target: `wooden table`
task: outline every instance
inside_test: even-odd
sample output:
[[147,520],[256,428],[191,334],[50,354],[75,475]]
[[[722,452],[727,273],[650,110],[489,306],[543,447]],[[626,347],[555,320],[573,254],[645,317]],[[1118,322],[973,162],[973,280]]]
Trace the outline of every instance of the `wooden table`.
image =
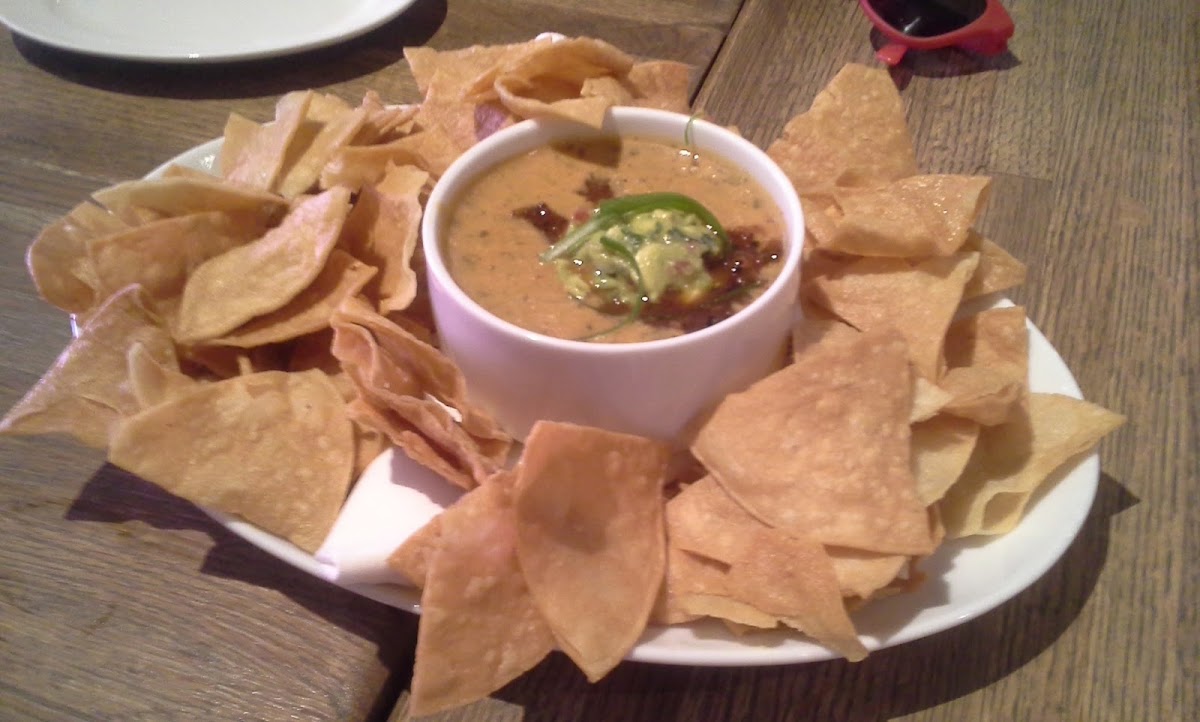
[[[893,74],[906,102],[921,164],[928,171],[990,174],[996,181],[982,230],[1030,264],[1029,283],[1014,294],[1071,366],[1088,398],[1129,415],[1128,426],[1102,444],[1099,495],[1078,540],[1044,577],[1009,603],[951,631],[871,655],[866,661],[738,669],[669,667],[625,663],[598,685],[590,685],[558,654],[484,702],[440,717],[446,720],[1185,720],[1200,713],[1197,554],[1200,550],[1200,458],[1197,454],[1200,369],[1200,228],[1200,6],[1191,0],[1136,3],[1008,1],[1018,29],[1009,54],[985,61],[952,50],[909,57]],[[0,439],[0,719],[403,720],[417,619],[306,576],[240,540],[193,507],[107,465],[97,453],[56,437]],[[39,377],[68,340],[67,320],[37,297],[22,265],[25,246],[38,230],[99,187],[142,175],[162,161],[218,134],[229,111],[266,119],[278,94],[315,86],[354,100],[370,87],[396,103],[418,99],[400,48],[421,43],[440,49],[525,39],[545,30],[604,38],[636,54],[687,61],[696,67],[696,106],[765,145],[846,61],[872,63],[875,38],[852,0],[710,0],[695,3],[561,0],[419,1],[399,19],[344,45],[275,60],[229,65],[165,67],[74,56],[9,36],[0,42],[0,403],[6,409]]]

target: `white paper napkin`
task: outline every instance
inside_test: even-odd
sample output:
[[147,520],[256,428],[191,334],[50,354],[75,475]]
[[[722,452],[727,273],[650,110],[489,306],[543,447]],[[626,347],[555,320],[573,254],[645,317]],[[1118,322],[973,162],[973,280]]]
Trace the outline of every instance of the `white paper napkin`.
[[411,583],[387,565],[386,559],[405,540],[438,513],[451,504],[462,494],[461,490],[412,460],[400,448],[386,451],[370,464],[354,487],[328,536],[315,556],[326,579],[341,584]]

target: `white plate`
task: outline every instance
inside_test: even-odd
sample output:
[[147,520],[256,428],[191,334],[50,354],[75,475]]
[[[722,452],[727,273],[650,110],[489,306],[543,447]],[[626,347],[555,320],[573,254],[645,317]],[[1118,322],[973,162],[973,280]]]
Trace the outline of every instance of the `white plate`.
[[0,0],[0,19],[13,31],[48,45],[77,52],[139,61],[210,62],[261,58],[325,46],[365,33],[406,10],[415,0]]
[[[1018,527],[1003,536],[949,541],[919,567],[930,579],[915,592],[875,601],[851,615],[868,649],[876,650],[905,643],[960,625],[1002,604],[1040,578],[1063,554],[1077,534],[1087,516],[1098,488],[1099,458],[1094,454],[1058,474],[1045,492],[1035,496]],[[630,660],[667,664],[719,666],[751,666],[823,661],[837,656],[825,648],[783,631],[735,637],[717,622],[650,629],[628,656]],[[1062,358],[1037,328],[1030,324],[1030,390],[1081,397],[1080,389]],[[213,514],[225,527],[257,547],[314,576],[327,578],[327,570],[311,555],[244,522],[217,513]],[[346,589],[404,610],[419,612],[419,596],[415,589],[386,584],[345,585]],[[149,174],[153,178],[174,163],[211,172],[222,142],[218,138],[184,153]]]

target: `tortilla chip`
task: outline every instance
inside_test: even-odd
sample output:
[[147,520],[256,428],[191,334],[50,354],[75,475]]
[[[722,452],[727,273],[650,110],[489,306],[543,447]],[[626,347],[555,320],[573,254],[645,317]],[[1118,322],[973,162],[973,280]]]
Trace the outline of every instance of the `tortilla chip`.
[[245,216],[248,223],[264,227],[274,224],[286,212],[287,202],[277,195],[233,185],[217,177],[206,175],[127,181],[93,193],[93,198],[128,223],[202,213],[220,212]]
[[980,255],[979,264],[974,274],[964,290],[964,300],[966,300],[1016,287],[1024,283],[1027,273],[1026,265],[1009,254],[997,244],[973,231],[968,235],[963,248],[968,251],[977,251]]
[[351,429],[340,395],[323,373],[313,371],[301,373],[265,372],[197,386],[193,391],[144,410],[126,419],[115,431],[108,456],[109,461],[189,501],[232,514],[313,554],[332,526],[349,488],[354,449]]
[[902,257],[947,256],[959,251],[986,201],[991,179],[980,176],[939,175],[922,175],[903,178],[883,186],[868,188],[840,188],[832,193],[840,212],[829,237],[820,239],[820,245],[827,250],[866,256]]
[[458,459],[450,458],[448,452],[434,446],[418,427],[397,413],[377,403],[370,402],[359,395],[347,402],[347,415],[356,424],[379,433],[404,451],[411,460],[429,469],[450,483],[464,489],[474,488],[477,484],[473,474],[464,469]]
[[494,471],[506,461],[512,440],[492,417],[471,401],[468,396],[466,382],[460,371],[448,357],[404,328],[372,310],[364,303],[356,299],[350,299],[343,303],[335,315],[333,324],[336,330],[340,325],[357,325],[369,331],[381,351],[403,380],[400,386],[391,386],[390,390],[415,396],[426,396],[455,411],[460,418],[460,426],[476,440],[483,455],[497,465],[487,473]]
[[681,624],[709,615],[706,611],[695,612],[687,610],[689,599],[697,595],[726,595],[728,591],[727,577],[728,565],[684,550],[671,543],[668,530],[667,561],[664,583],[650,617],[650,623],[660,625]]
[[848,63],[815,98],[809,110],[788,122],[781,137],[768,147],[767,153],[782,167],[801,196],[830,195],[844,178],[865,178],[881,183],[917,174],[915,154],[905,118],[903,102],[887,71]]
[[[688,487],[667,504],[668,535],[672,546],[728,564],[724,590],[700,591],[676,601],[683,612],[718,617],[743,625],[770,629],[780,622],[804,632],[853,660],[861,659],[866,653],[847,615],[831,558],[818,541],[793,536],[784,530],[769,527],[738,504],[713,477],[706,477]],[[763,558],[776,560],[781,566],[773,571],[762,563]]]
[[127,355],[132,344],[140,344],[154,360],[169,366],[176,361],[173,346],[161,320],[144,305],[139,288],[132,286],[114,295],[102,305],[37,383],[0,421],[0,434],[27,435],[58,433],[70,434],[84,444],[101,449],[106,447],[121,418],[137,412],[142,408],[128,381]]
[[1006,419],[1015,405],[1022,402],[1027,391],[1028,367],[1028,334],[1024,309],[1019,307],[989,309],[954,322],[948,329],[945,344],[946,371],[937,384],[952,396],[942,409],[946,412],[987,425],[999,424]]
[[962,298],[963,288],[973,273],[978,261],[978,253],[963,253],[948,257],[930,258],[914,262],[905,259],[863,258],[852,260],[823,275],[809,278],[803,289],[807,298],[863,331],[887,328],[899,329],[907,341],[913,365],[920,374],[930,380],[937,380],[941,370],[944,337]]
[[350,192],[343,188],[335,188],[298,203],[280,224],[255,241],[233,249],[202,264],[190,276],[184,289],[178,315],[173,325],[176,339],[182,343],[193,343],[216,338],[229,332],[251,319],[271,312],[284,306],[312,283],[321,271],[338,238],[349,207]]
[[943,414],[939,414],[927,420],[912,425],[913,467],[917,485],[917,493],[922,503],[927,506],[939,500],[961,475],[971,457],[980,433],[980,425],[970,420]]
[[669,457],[668,445],[652,440],[563,423],[539,422],[531,431],[518,467],[515,497],[519,560],[534,599],[560,646],[592,681],[598,680],[619,663],[642,635],[663,580],[666,553],[662,495]]
[[231,112],[227,117],[223,133],[223,141],[216,160],[216,169],[222,178],[228,179],[237,167],[240,159],[248,153],[248,148],[258,134],[260,127],[258,123],[235,112]]
[[91,240],[88,244],[88,254],[98,282],[99,294],[106,296],[131,284],[140,285],[146,297],[157,302],[172,300],[180,296],[190,274],[207,260],[260,237],[268,228],[259,219],[247,214],[233,214],[221,211],[210,211],[163,218]]
[[367,90],[359,107],[365,111],[365,116],[362,124],[352,140],[351,145],[369,145],[386,142],[408,134],[412,131],[413,121],[419,109],[417,105],[385,105],[378,93],[373,90]]
[[801,355],[814,345],[823,343],[844,342],[853,342],[861,335],[860,331],[852,326],[834,318],[819,317],[814,314],[807,314],[802,318],[798,319],[795,323],[792,330],[792,348],[794,357]]
[[190,391],[199,382],[182,372],[173,353],[168,357],[161,353],[157,354],[143,342],[135,341],[129,347],[126,357],[130,389],[140,409],[148,408]]
[[822,544],[810,539],[792,536],[773,529],[761,528],[750,533],[745,541],[745,554],[729,569],[730,584],[741,597],[754,600],[753,606],[779,619],[788,626],[806,634],[852,661],[859,661],[867,656],[867,650],[859,639],[842,601],[840,587],[829,555]]
[[380,273],[367,285],[364,293],[382,313],[404,310],[411,304],[417,293],[418,279],[412,267],[412,258],[417,247],[422,213],[420,193],[429,175],[411,166],[389,166],[379,184],[364,186],[346,222],[340,243],[352,255],[380,269]]
[[463,149],[440,127],[431,127],[379,145],[342,147],[335,152],[321,172],[320,188],[328,188],[340,185],[355,189],[380,182],[392,166],[415,166],[436,178],[441,176],[455,159],[461,154]]
[[375,274],[377,270],[336,248],[331,251],[324,267],[310,285],[279,309],[254,318],[230,332],[209,342],[214,345],[234,346],[248,348],[291,340],[329,327],[332,314],[347,299],[354,297]]
[[634,90],[631,103],[636,106],[654,108],[686,114],[691,113],[690,92],[692,67],[686,64],[673,61],[645,61],[636,63],[629,69],[625,83]]
[[1032,495],[1058,470],[1088,454],[1101,438],[1125,423],[1123,416],[1085,401],[1058,394],[1033,393],[1029,395],[1028,409],[1001,425],[983,428],[975,449],[962,475],[941,500],[940,507],[948,538],[956,538],[978,534],[991,535],[1006,533],[1017,525]]
[[125,229],[129,226],[114,214],[90,201],[85,201],[74,208],[65,216],[44,228],[29,246],[26,257],[27,268],[38,292],[44,300],[69,313],[80,313],[90,310],[103,300],[97,290],[99,283],[87,251],[91,239]]
[[865,333],[854,342],[836,342],[814,345],[792,364],[738,393],[725,397],[699,432],[691,449],[735,500],[767,525],[824,543],[886,553],[928,554],[932,549],[924,507],[920,504],[910,466],[911,371],[903,338],[894,330]]
[[284,197],[293,197],[309,191],[317,182],[323,168],[338,149],[349,144],[366,120],[367,113],[366,109],[358,108],[340,114],[321,123],[317,132],[303,147],[303,151],[299,157],[292,160],[282,172],[276,190]]
[[910,416],[910,422],[915,423],[931,418],[947,405],[953,398],[952,394],[919,375],[914,374],[914,385],[913,406]]
[[904,555],[889,555],[835,546],[825,548],[831,560],[841,596],[858,600],[868,600],[877,595],[880,591],[889,587],[902,573],[911,558]]
[[[731,625],[731,629],[738,633],[745,633],[746,628],[763,629],[774,629],[780,625],[780,621],[777,617],[767,613],[750,604],[725,594],[698,592],[691,592],[678,597],[675,603],[682,614],[698,618],[703,617],[713,617]],[[726,571],[725,584],[726,590],[736,582],[730,581],[730,574]]]
[[[398,573],[418,588],[424,588],[430,563],[441,542],[442,526],[440,513],[412,534],[390,554],[386,562],[389,568]],[[469,496],[472,492],[468,492],[464,497]]]
[[[315,94],[310,90],[288,92],[277,101],[274,122],[251,129],[239,121],[232,121],[235,133],[240,133],[237,156],[223,153],[221,159],[222,174],[231,182],[264,191],[273,191],[277,189],[289,150],[306,119],[307,110]],[[228,123],[225,132],[231,131]]]
[[518,536],[516,515],[507,485],[493,480],[468,493],[438,517],[438,543],[430,558],[421,599],[421,612],[411,689],[410,712],[417,717],[480,700],[533,667],[554,648],[554,637],[533,600],[518,563]]
[[473,81],[498,64],[502,57],[529,47],[531,43],[483,46],[479,45],[448,51],[440,51],[427,47],[405,47],[403,52],[422,95],[426,95],[437,85],[461,91],[465,90]]

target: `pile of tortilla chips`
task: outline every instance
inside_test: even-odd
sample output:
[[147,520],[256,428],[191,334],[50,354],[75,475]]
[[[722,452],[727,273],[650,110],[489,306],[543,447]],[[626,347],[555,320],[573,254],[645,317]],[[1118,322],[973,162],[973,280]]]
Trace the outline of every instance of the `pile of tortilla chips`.
[[964,303],[1021,283],[1025,267],[972,229],[989,191],[987,178],[919,174],[899,96],[885,72],[848,65],[769,149],[801,193],[809,229],[801,300],[807,320],[794,331],[794,356],[784,368],[724,401],[703,421],[684,459],[658,441],[549,421],[536,425],[514,466],[506,465],[514,442],[485,411],[473,405],[459,370],[441,353],[420,284],[419,221],[429,189],[449,164],[476,141],[521,118],[554,115],[597,126],[611,105],[635,104],[688,112],[689,69],[675,62],[640,62],[600,40],[545,38],[517,45],[405,52],[424,99],[417,105],[391,107],[371,92],[357,105],[312,90],[286,94],[268,123],[230,115],[215,176],[176,166],[160,177],[105,188],[45,229],[30,246],[27,264],[42,297],[76,318],[80,332],[44,377],[0,422],[3,434],[66,433],[107,452],[111,461],[190,501],[238,516],[311,552],[321,545],[360,469],[390,444],[464,489],[461,499],[395,550],[388,562],[423,591],[411,710],[422,715],[485,697],[559,648],[595,681],[623,660],[648,626],[717,617],[738,633],[784,625],[855,661],[866,655],[848,611],[921,582],[917,564],[947,537],[1002,533],[1015,525],[1038,485],[1121,423],[1121,416],[1074,398],[1029,392],[1026,318],[1020,307],[993,305],[972,313]]

